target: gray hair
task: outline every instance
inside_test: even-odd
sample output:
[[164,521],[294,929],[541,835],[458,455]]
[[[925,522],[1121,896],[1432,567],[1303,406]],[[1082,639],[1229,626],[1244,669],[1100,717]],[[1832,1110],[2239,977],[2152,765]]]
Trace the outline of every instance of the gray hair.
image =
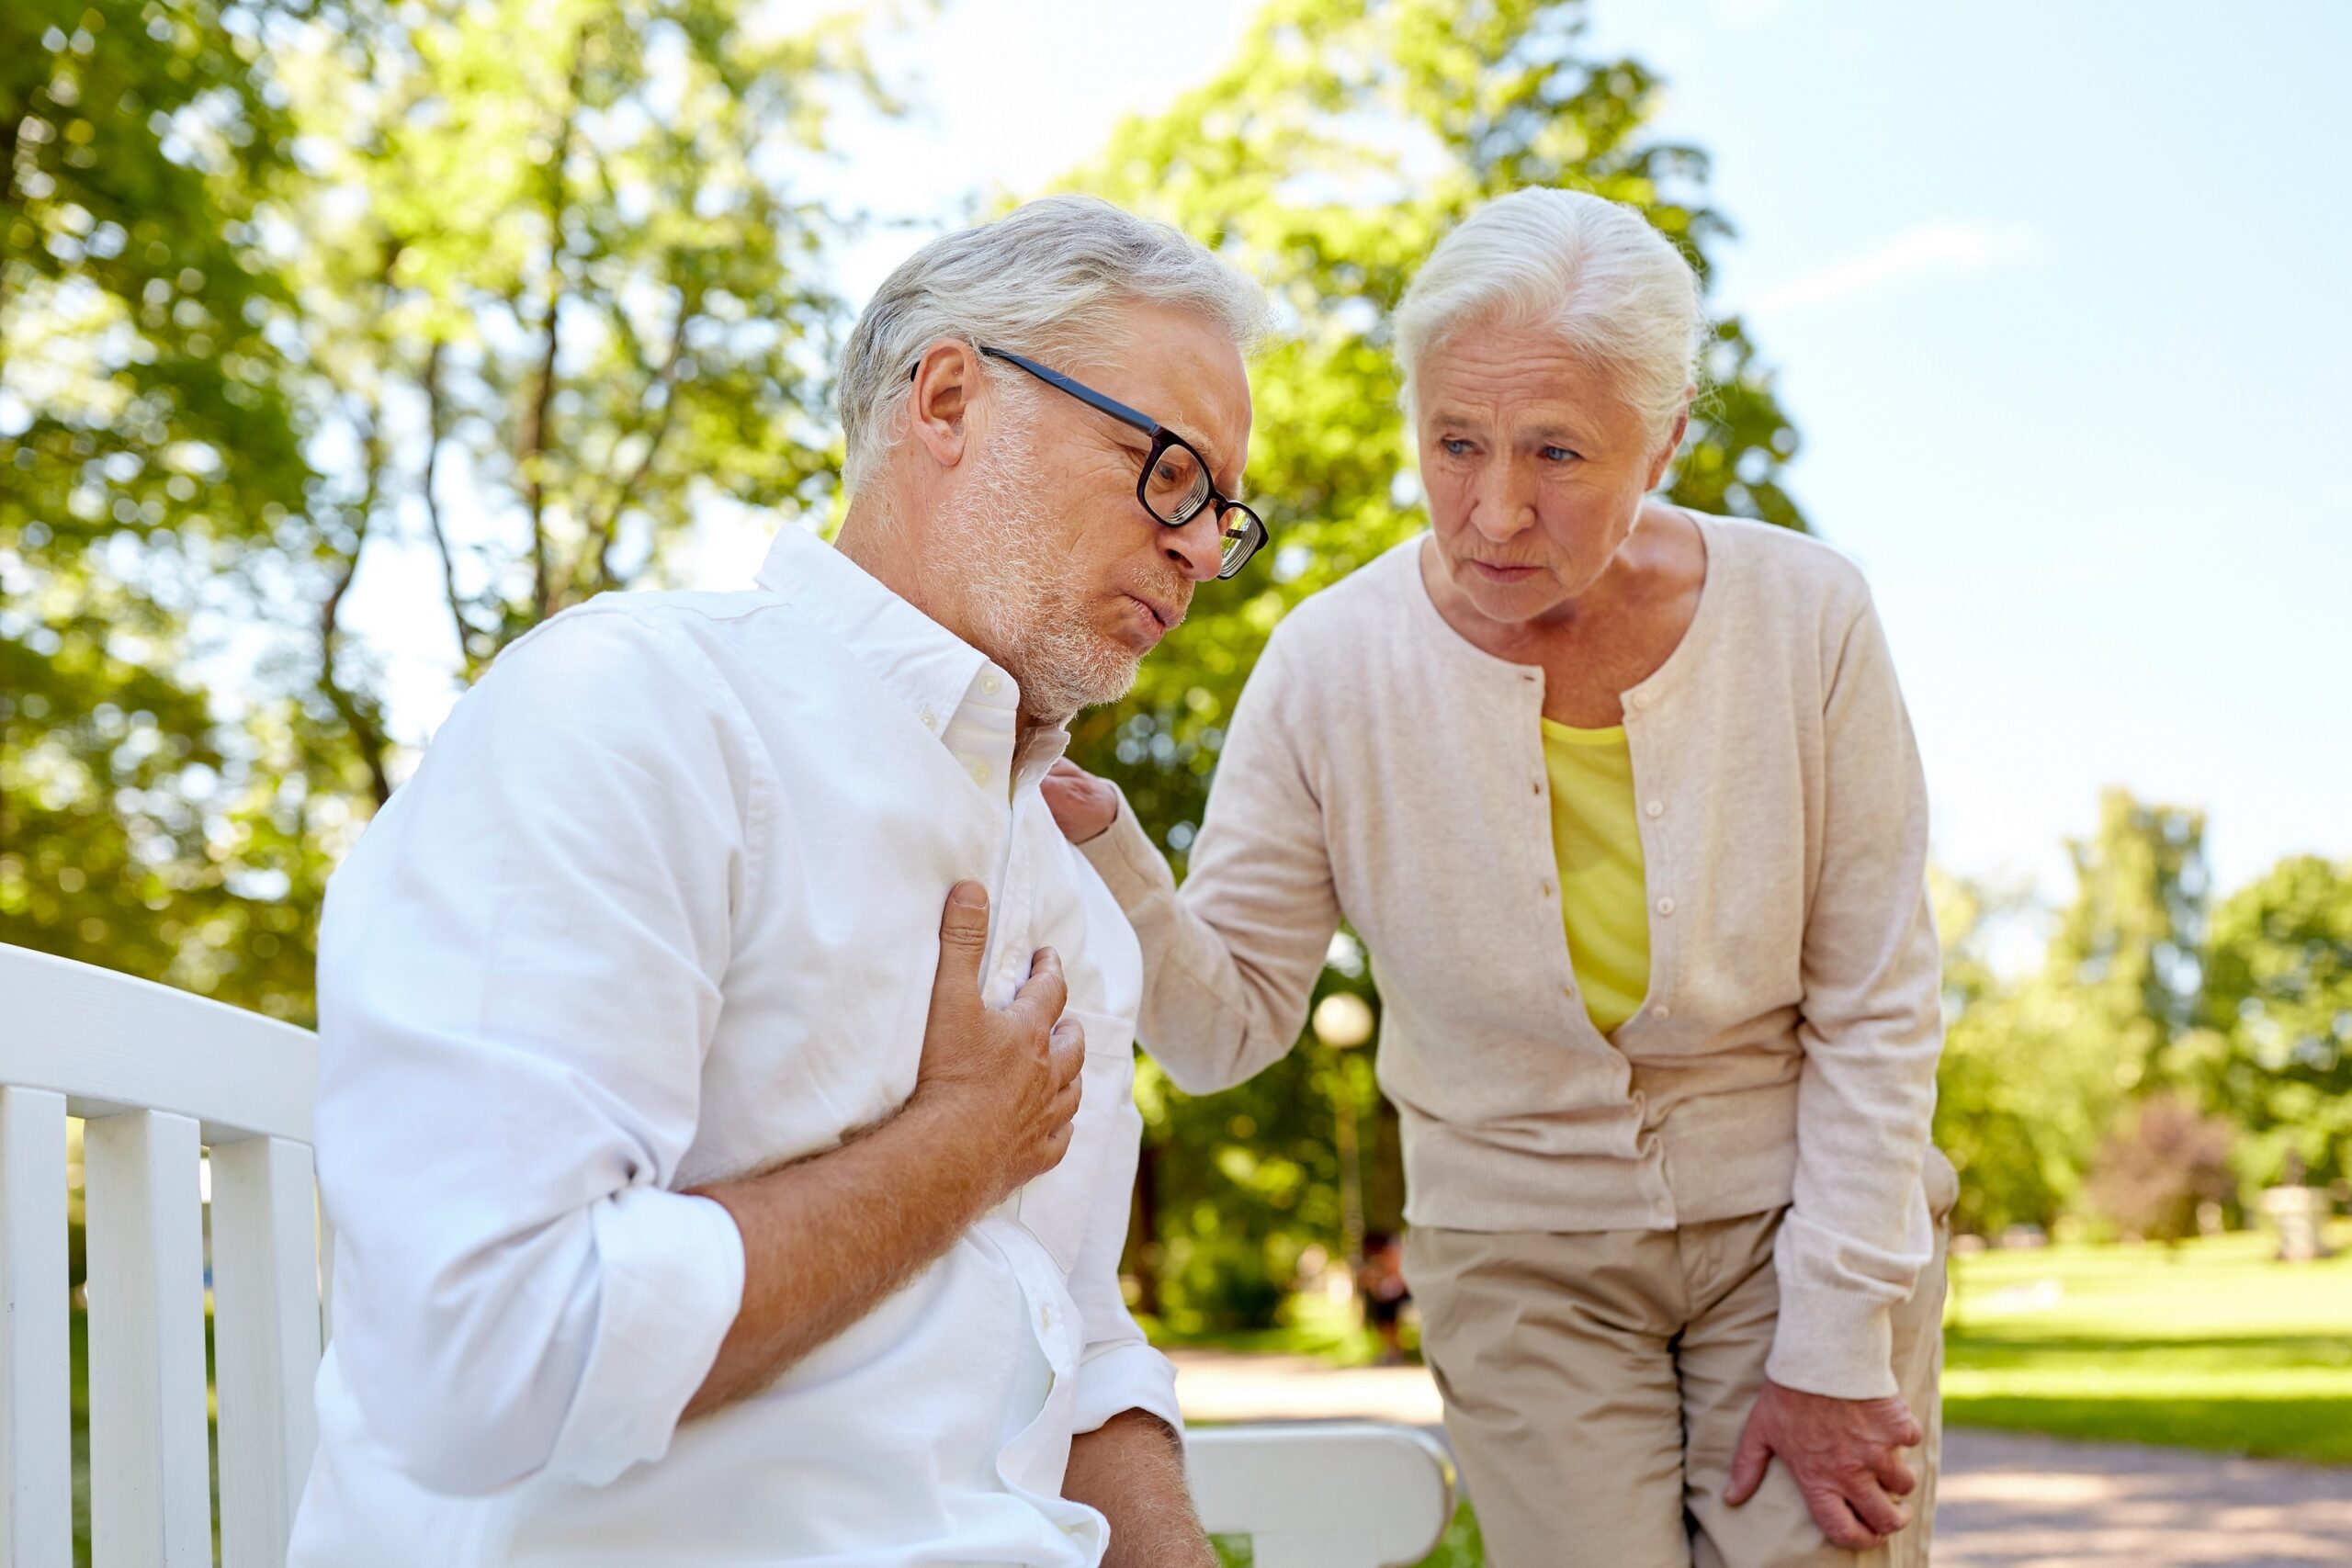
[[[1032,201],[994,221],[939,237],[925,244],[888,276],[862,312],[845,348],[836,390],[846,443],[845,483],[853,492],[902,431],[911,369],[932,345],[946,338],[1001,348],[1045,360],[1112,352],[1119,344],[1122,308],[1148,303],[1191,310],[1225,329],[1246,355],[1263,330],[1267,303],[1258,285],[1170,225],[1139,219],[1099,198],[1064,194]],[[991,362],[990,375],[1008,373]]]
[[1581,192],[1532,187],[1503,196],[1480,207],[1441,242],[1419,271],[1396,309],[1394,325],[1408,416],[1412,417],[1415,379],[1426,356],[1461,329],[1484,321],[1554,333],[1576,354],[1609,374],[1657,436],[1669,431],[1695,378],[1704,320],[1697,276],[1681,253],[1633,207]]

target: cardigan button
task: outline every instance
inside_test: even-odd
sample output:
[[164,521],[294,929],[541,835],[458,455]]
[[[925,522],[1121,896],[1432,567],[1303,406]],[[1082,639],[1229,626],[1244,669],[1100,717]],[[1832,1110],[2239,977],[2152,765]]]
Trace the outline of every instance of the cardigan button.
[[1657,1020],[1663,1021],[1671,1018],[1670,1007],[1664,1005],[1659,1005],[1651,1010]]
[[1651,800],[1645,807],[1645,814],[1652,818],[1661,817],[1665,808],[1662,802],[1656,800]]
[[1645,693],[1636,693],[1633,698],[1633,705],[1636,710],[1645,710],[1650,703],[1649,695]]
[[1671,897],[1659,898],[1656,906],[1658,915],[1670,917],[1675,911],[1676,906]]

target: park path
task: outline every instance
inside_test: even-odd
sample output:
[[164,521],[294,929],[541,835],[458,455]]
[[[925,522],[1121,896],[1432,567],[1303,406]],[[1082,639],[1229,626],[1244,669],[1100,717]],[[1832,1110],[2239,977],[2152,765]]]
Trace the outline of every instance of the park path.
[[[2352,1565],[2352,1467],[2326,1467],[1954,1428],[1946,1434],[1934,1556],[1939,1568],[2303,1568]],[[1436,1428],[1441,1404],[1428,1372],[1419,1368],[1337,1370],[1306,1358],[1177,1350],[1179,1396],[1188,1418],[1208,1421],[1376,1418]]]

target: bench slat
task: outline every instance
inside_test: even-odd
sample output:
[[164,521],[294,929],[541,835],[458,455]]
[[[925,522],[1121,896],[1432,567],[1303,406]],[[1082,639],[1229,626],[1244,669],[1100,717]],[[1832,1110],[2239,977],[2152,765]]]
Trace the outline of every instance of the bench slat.
[[311,1153],[301,1145],[272,1137],[215,1146],[212,1151],[212,1244],[220,1469],[221,1541],[223,1568],[279,1568],[316,1437],[311,1389],[320,1352],[315,1215]]
[[1258,1568],[1375,1568],[1418,1562],[1436,1546],[1452,1517],[1453,1471],[1450,1458],[1434,1438],[1409,1428],[1377,1423],[1316,1423],[1208,1428],[1187,1437],[1188,1474],[1202,1520],[1210,1533],[1249,1535]]
[[0,993],[9,1003],[0,1013],[0,1083],[59,1090],[70,1097],[72,1114],[98,1118],[133,1110],[170,1111],[203,1122],[205,1141],[218,1143],[254,1134],[311,1141],[317,1078],[317,1043],[305,1031],[169,987],[42,953],[0,944]]
[[86,1122],[85,1148],[89,1286],[90,1432],[93,1555],[105,1568],[209,1568],[211,1559],[209,1464],[208,1449],[198,1122],[188,1117],[163,1111],[131,1111]]
[[62,1093],[0,1086],[0,1558],[16,1564],[66,1563],[72,1556],[67,1189],[67,1108]]

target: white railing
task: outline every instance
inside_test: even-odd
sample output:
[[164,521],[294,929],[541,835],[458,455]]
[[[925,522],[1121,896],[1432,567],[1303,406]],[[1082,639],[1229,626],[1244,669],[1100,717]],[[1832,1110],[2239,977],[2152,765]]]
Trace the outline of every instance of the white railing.
[[311,1393],[322,1332],[311,1149],[317,1050],[308,1032],[168,988],[38,953],[0,946],[0,1540],[12,1564],[63,1564],[72,1562],[69,1302],[67,1291],[67,1117],[84,1117],[92,1552],[104,1568],[189,1568],[212,1562],[211,1481],[206,1388],[202,1160],[210,1150],[222,1562],[229,1568],[277,1568],[315,1438]]
[[[72,1562],[71,1362],[67,1257],[68,1117],[84,1118],[92,1551],[96,1568],[193,1568],[211,1562],[211,1468],[207,1432],[202,1170],[208,1153],[223,1568],[279,1568],[316,1437],[311,1393],[324,1329],[322,1258],[333,1256],[315,1204],[311,1156],[317,1047],[309,1032],[158,985],[0,944],[0,1562],[42,1568]],[[1434,1439],[1406,1427],[1350,1425],[1224,1427],[1193,1434],[1188,1445],[1195,1495],[1212,1532],[1251,1537],[1257,1568],[1363,1568],[1416,1562],[1434,1546],[1451,1515],[1452,1469]]]

